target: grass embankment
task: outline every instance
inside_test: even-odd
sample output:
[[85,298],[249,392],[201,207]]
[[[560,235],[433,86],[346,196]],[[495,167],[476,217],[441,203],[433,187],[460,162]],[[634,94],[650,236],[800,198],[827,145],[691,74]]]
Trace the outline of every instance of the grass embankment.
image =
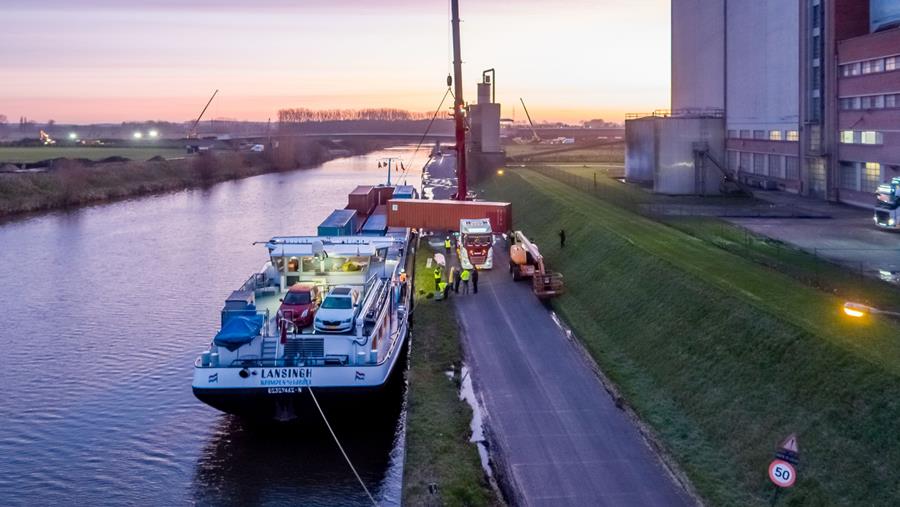
[[206,155],[176,160],[107,163],[90,166],[85,166],[73,161],[65,161],[49,172],[29,174],[0,174],[0,216],[22,213],[77,206],[154,193],[208,185],[227,180],[242,178],[272,171],[272,166],[264,157],[227,152],[214,155]]
[[[410,363],[403,498],[403,505],[489,505],[497,503],[492,490],[486,482],[475,444],[470,442],[472,413],[470,408],[458,395],[462,354],[459,332],[451,301],[438,301],[424,296],[435,287],[431,270],[425,267],[426,260],[433,254],[424,241],[416,259],[416,295]],[[436,491],[432,494],[429,489],[430,484],[436,484]],[[449,379],[446,372],[454,371],[453,381]]]
[[624,163],[624,142],[604,141],[572,145],[556,145],[542,144],[520,145],[513,144],[505,146],[507,160],[514,162],[568,162],[572,163],[583,162],[589,162]]
[[110,157],[123,157],[138,161],[146,160],[158,156],[165,158],[172,158],[185,156],[185,148],[163,147],[89,147],[67,146],[45,146],[37,147],[3,146],[0,150],[0,164],[7,163],[29,163],[58,158],[85,159],[90,160],[100,160]]
[[[773,493],[765,474],[778,441],[793,431],[799,434],[801,461],[796,485],[783,499],[787,505],[895,505],[900,495],[900,440],[897,435],[900,406],[900,329],[892,322],[874,318],[851,321],[839,311],[843,300],[694,236],[636,214],[536,172],[510,170],[486,185],[487,196],[513,202],[517,224],[541,245],[553,268],[566,274],[568,293],[553,303],[603,369],[681,467],[709,505],[763,505]],[[568,231],[568,247],[561,253],[555,236],[560,227]]]
[[[757,234],[718,217],[697,217],[659,214],[652,218],[715,246],[786,274],[806,284],[850,300],[887,308],[894,307],[900,299],[900,289],[874,279],[780,241]],[[565,182],[576,188],[585,189],[595,197],[633,211],[652,212],[671,207],[677,212],[682,205],[688,213],[700,206],[709,206],[727,210],[751,210],[755,207],[766,208],[769,204],[749,197],[729,196],[672,196],[653,194],[633,185],[624,184],[610,177],[605,167],[597,166],[574,167],[556,164],[547,164],[534,167],[537,171]],[[824,228],[828,223],[822,222]]]
[[[57,160],[50,171],[42,173],[0,173],[0,216],[93,204],[124,198],[211,185],[223,181],[243,178],[271,172],[314,166],[338,157],[317,141],[286,138],[277,149],[267,153],[242,153],[230,151],[217,151],[175,160],[136,161],[83,164],[76,160]],[[352,155],[363,154],[391,145],[377,141],[356,140],[342,142],[343,152]]]

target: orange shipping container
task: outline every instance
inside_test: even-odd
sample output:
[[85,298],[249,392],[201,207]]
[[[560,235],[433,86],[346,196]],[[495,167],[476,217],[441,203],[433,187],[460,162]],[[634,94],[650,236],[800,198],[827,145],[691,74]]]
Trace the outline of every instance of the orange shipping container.
[[439,200],[400,199],[391,199],[388,204],[388,227],[405,227],[435,230],[445,230],[458,231],[460,220],[465,219],[489,219],[494,233],[504,233],[512,230],[512,212],[511,203],[497,202]]

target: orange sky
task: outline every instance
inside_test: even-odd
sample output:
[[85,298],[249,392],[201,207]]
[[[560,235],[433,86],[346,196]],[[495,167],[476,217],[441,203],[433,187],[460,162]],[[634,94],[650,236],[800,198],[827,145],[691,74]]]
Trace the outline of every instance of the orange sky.
[[[0,23],[0,112],[14,121],[19,117],[75,123],[156,119],[180,121],[194,117],[215,88],[222,90],[207,115],[254,120],[273,118],[281,107],[337,108],[394,107],[418,111],[434,110],[444,91],[449,62],[447,0],[259,0],[255,2],[190,0],[44,0],[38,5],[5,5]],[[577,121],[600,117],[620,122],[625,113],[669,106],[669,0],[580,0],[561,2],[530,0],[461,0],[465,98],[472,100],[482,69],[497,68],[497,95],[505,117],[525,118],[517,99],[523,96],[535,121]]]

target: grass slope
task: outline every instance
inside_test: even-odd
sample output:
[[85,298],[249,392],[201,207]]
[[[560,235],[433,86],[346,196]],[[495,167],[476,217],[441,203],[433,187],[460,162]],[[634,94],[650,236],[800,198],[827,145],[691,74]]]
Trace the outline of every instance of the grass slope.
[[0,163],[10,162],[15,163],[28,163],[57,158],[79,158],[91,160],[99,160],[110,157],[123,157],[138,161],[144,161],[157,156],[161,156],[165,158],[181,157],[185,156],[184,148],[160,147],[142,147],[138,148],[128,147],[115,148],[97,147],[52,147],[0,147]]
[[[436,301],[420,293],[416,297],[410,362],[403,500],[404,505],[444,505],[453,506],[498,504],[484,476],[475,444],[469,442],[472,413],[470,407],[458,397],[459,370],[462,362],[462,353],[458,328],[451,302]],[[433,254],[424,242],[417,256],[416,285],[418,291],[429,291],[435,285],[430,270],[425,267],[426,260]],[[431,483],[438,485],[435,495],[428,492]],[[450,380],[444,372],[454,370],[454,381]]]
[[[569,292],[553,303],[603,368],[689,476],[700,493],[712,505],[762,505],[773,492],[765,473],[778,441],[791,432],[798,432],[802,455],[798,483],[784,499],[787,505],[895,505],[900,495],[900,441],[897,436],[897,422],[900,417],[900,332],[896,325],[876,318],[850,322],[839,313],[840,299],[683,232],[639,216],[535,172],[510,170],[487,185],[487,196],[513,202],[517,224],[541,245],[553,268],[565,273]],[[561,253],[554,234],[565,227],[569,246]]]

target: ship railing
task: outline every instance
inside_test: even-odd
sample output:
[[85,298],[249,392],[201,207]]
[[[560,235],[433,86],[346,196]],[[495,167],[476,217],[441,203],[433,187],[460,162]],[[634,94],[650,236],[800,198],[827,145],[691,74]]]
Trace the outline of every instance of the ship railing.
[[314,357],[306,356],[283,358],[255,358],[235,359],[230,363],[228,367],[240,368],[255,367],[293,367],[316,366],[345,366],[349,365],[350,355],[330,354],[323,357]]

